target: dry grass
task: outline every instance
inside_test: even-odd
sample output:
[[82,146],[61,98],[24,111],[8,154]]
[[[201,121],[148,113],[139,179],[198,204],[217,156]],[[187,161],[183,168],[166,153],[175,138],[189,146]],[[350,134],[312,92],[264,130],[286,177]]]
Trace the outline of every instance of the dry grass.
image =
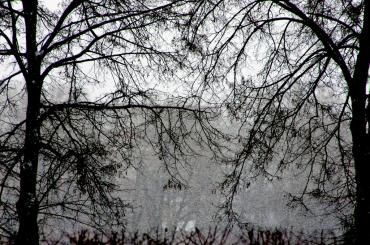
[[293,232],[274,230],[275,231],[253,229],[247,230],[229,228],[219,229],[217,227],[203,231],[196,228],[193,232],[187,232],[179,230],[170,232],[167,230],[157,231],[150,234],[146,233],[140,234],[136,232],[131,234],[124,232],[117,233],[117,232],[112,233],[110,237],[94,235],[86,231],[82,231],[72,236],[68,236],[70,244],[79,245],[110,245],[133,244],[202,244],[206,245],[211,244],[219,245],[230,244],[268,245],[290,245],[313,244],[323,245],[330,244],[335,245],[344,244],[344,242],[337,238],[332,234],[325,234],[322,232],[315,235],[306,235],[302,233],[297,234]]

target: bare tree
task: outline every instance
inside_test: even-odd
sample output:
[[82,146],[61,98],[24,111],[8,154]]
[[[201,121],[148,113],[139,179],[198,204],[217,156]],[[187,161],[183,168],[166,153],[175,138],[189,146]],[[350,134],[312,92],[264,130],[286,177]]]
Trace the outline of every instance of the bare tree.
[[[368,74],[370,59],[370,1],[342,1],[338,0],[324,1],[265,0],[235,1],[219,0],[221,1],[201,1],[194,5],[191,16],[186,24],[188,28],[182,41],[203,59],[202,68],[205,72],[204,82],[207,86],[227,84],[231,92],[225,103],[233,117],[241,122],[240,132],[242,148],[233,164],[233,169],[222,184],[228,195],[226,205],[229,215],[233,214],[233,203],[236,192],[245,181],[245,172],[250,171],[274,178],[278,176],[279,171],[286,169],[294,163],[308,175],[302,195],[292,197],[297,201],[304,205],[304,197],[308,195],[321,198],[335,204],[338,212],[355,206],[354,219],[357,245],[370,243],[368,232],[370,225],[370,183],[369,179],[370,145],[370,113],[368,85]],[[255,74],[250,70],[259,70]]]
[[[39,224],[47,224],[51,218],[72,221],[95,227],[102,227],[109,222],[113,225],[121,225],[124,209],[128,204],[115,194],[114,175],[119,168],[127,168],[135,158],[133,149],[140,146],[141,140],[151,144],[173,178],[179,178],[176,172],[176,165],[186,153],[192,150],[186,142],[191,130],[210,137],[213,128],[208,129],[206,117],[212,114],[203,114],[197,97],[178,96],[169,98],[165,91],[160,91],[166,79],[179,79],[173,69],[186,65],[180,50],[171,49],[170,39],[165,37],[169,29],[179,26],[176,19],[182,17],[178,12],[187,1],[168,1],[162,2],[135,0],[130,1],[108,0],[77,0],[63,1],[54,12],[37,0],[9,1],[1,0],[0,5],[0,56],[2,73],[0,82],[1,110],[0,138],[1,200],[1,234],[14,237],[14,230],[19,225],[15,240],[17,244],[39,244]],[[154,84],[159,80],[163,84]]]

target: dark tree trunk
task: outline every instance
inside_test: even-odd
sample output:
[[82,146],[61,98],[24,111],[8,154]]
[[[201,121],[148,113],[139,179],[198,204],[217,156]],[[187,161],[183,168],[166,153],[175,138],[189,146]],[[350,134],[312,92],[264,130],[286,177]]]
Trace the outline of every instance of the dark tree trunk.
[[23,151],[23,160],[20,167],[20,195],[17,204],[17,210],[19,221],[19,226],[16,238],[16,244],[33,245],[39,243],[39,235],[37,219],[38,217],[38,203],[36,191],[37,175],[39,148],[39,124],[38,119],[40,111],[40,104],[41,86],[42,82],[40,78],[40,62],[37,56],[37,42],[36,37],[37,29],[37,0],[22,0],[25,17],[26,39],[26,51],[27,67],[25,77],[28,100],[26,116],[26,129],[24,146]]
[[364,100],[357,102],[353,101],[353,115],[352,124],[353,150],[353,154],[355,163],[356,183],[356,196],[355,219],[356,244],[370,244],[370,176],[369,178],[370,170],[370,166],[369,135],[366,131],[366,124],[363,119],[366,117],[363,115],[366,111],[359,107],[365,108]]
[[24,148],[24,158],[21,164],[20,177],[20,196],[17,205],[17,211],[19,219],[19,227],[16,239],[16,244],[38,244],[39,239],[37,219],[38,213],[38,203],[36,193],[37,170],[38,164],[38,154],[39,148],[38,131],[38,124],[37,119],[39,112],[39,104],[37,100],[39,97],[32,95],[31,90],[28,94],[27,120],[26,127],[26,134]]
[[352,104],[352,115],[351,128],[353,143],[353,153],[355,164],[356,186],[355,228],[356,240],[356,244],[370,244],[370,136],[369,129],[370,131],[369,119],[370,115],[366,115],[369,110],[369,103],[366,92],[366,85],[368,81],[368,75],[370,59],[370,5],[369,1],[365,1],[364,21],[363,28],[360,38],[360,50],[357,59],[352,83],[350,87],[350,93]]

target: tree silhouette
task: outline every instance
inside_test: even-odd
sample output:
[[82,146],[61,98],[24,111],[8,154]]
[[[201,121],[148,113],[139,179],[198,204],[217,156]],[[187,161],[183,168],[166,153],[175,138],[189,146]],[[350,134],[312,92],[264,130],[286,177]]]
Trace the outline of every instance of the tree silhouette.
[[1,200],[1,233],[5,236],[14,236],[14,230],[19,225],[15,240],[16,244],[39,244],[39,225],[59,225],[49,219],[76,222],[97,228],[107,225],[121,225],[127,203],[115,194],[114,176],[117,170],[128,168],[137,157],[133,153],[144,141],[153,147],[173,179],[180,178],[176,172],[176,164],[182,160],[181,156],[192,151],[192,147],[186,143],[191,131],[209,137],[215,132],[208,123],[209,113],[202,113],[197,95],[189,97],[184,93],[180,96],[169,96],[164,88],[168,79],[180,81],[181,77],[176,75],[175,68],[186,66],[183,54],[166,39],[166,31],[178,25],[176,19],[185,1],[168,1],[164,2],[103,0],[74,0],[61,2],[56,11],[51,11],[38,0],[12,1],[0,2],[0,54],[2,74],[0,82],[1,110],[0,138]]
[[240,141],[243,147],[233,164],[233,169],[221,185],[227,193],[226,209],[229,215],[233,216],[233,207],[234,197],[238,189],[245,181],[245,173],[249,171],[272,178],[277,177],[279,172],[290,167],[293,162],[308,176],[302,195],[294,196],[293,200],[305,205],[304,196],[319,197],[334,204],[338,213],[355,205],[354,220],[357,244],[366,244],[370,242],[367,230],[370,225],[370,183],[369,179],[370,145],[369,139],[370,118],[369,93],[366,89],[370,59],[370,5],[368,1],[295,1],[291,0],[235,1],[220,0],[220,1],[201,1],[195,4],[182,39],[203,61],[200,69],[206,72],[204,80],[209,87],[215,87],[226,83],[229,87],[230,95],[224,102],[233,118],[241,122],[240,132]]

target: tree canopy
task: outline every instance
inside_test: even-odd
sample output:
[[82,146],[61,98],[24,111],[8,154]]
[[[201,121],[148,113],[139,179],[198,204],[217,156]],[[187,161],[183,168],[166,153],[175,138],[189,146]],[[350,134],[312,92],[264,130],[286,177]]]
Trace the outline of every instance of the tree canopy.
[[[188,156],[195,156],[194,141],[218,154],[230,168],[220,186],[227,197],[223,207],[230,218],[239,219],[233,207],[238,189],[247,187],[249,173],[271,179],[279,178],[293,166],[307,175],[302,193],[293,196],[291,200],[304,206],[307,198],[319,198],[330,204],[343,215],[355,207],[354,215],[342,218],[348,223],[353,223],[357,244],[370,243],[367,230],[370,225],[370,182],[367,175],[370,170],[370,107],[368,85],[370,54],[370,5],[368,1],[330,1],[260,0],[237,1],[233,0],[203,1],[177,0],[172,1],[120,0],[72,0],[60,2],[56,10],[49,9],[46,2],[36,0],[0,1],[0,59],[3,72],[0,79],[0,116],[1,232],[10,237],[16,236],[16,244],[37,244],[39,239],[39,225],[47,225],[50,219],[71,220],[98,228],[107,223],[121,225],[127,203],[116,195],[113,178],[119,168],[127,168],[135,160],[134,149],[140,149],[143,142],[153,148],[171,177],[171,186],[183,185],[178,169]],[[210,122],[217,115],[228,116],[239,125],[236,138],[229,139]],[[223,155],[225,147],[222,140],[236,140],[240,150],[233,157]]]
[[173,88],[166,89],[167,80],[176,80],[180,89],[181,74],[175,72],[177,67],[188,65],[183,61],[186,54],[171,43],[169,28],[175,28],[185,1],[154,2],[148,1],[91,0],[86,1],[76,0],[60,2],[56,10],[51,10],[41,1],[9,1],[0,3],[0,55],[3,71],[0,82],[1,102],[0,150],[1,186],[1,232],[6,236],[13,238],[17,225],[16,244],[37,244],[39,239],[39,225],[46,226],[54,219],[82,223],[98,229],[105,224],[123,225],[124,213],[128,204],[115,193],[114,177],[118,169],[128,168],[136,157],[132,152],[144,142],[151,145],[175,181],[179,179],[177,164],[186,160],[183,156],[194,150],[187,142],[190,137],[189,132],[205,135],[211,128],[207,118],[211,115],[203,113],[199,106],[200,100],[194,95],[170,93]]
[[233,118],[241,122],[240,130],[242,149],[233,162],[233,169],[222,184],[228,196],[225,207],[233,217],[233,206],[235,193],[245,180],[244,175],[250,171],[273,178],[278,177],[280,172],[288,168],[294,163],[308,175],[305,188],[301,194],[293,197],[293,201],[305,204],[305,196],[318,197],[335,205],[335,212],[340,212],[356,205],[355,218],[355,229],[358,234],[358,244],[369,243],[366,227],[369,227],[370,185],[367,176],[369,172],[369,107],[368,74],[370,59],[369,21],[370,7],[368,1],[294,1],[289,0],[243,1],[222,1],[202,1],[195,5],[188,26],[184,34],[186,41],[196,47],[203,59],[205,79],[207,83],[217,86],[222,82],[229,87],[230,95],[224,102]]

